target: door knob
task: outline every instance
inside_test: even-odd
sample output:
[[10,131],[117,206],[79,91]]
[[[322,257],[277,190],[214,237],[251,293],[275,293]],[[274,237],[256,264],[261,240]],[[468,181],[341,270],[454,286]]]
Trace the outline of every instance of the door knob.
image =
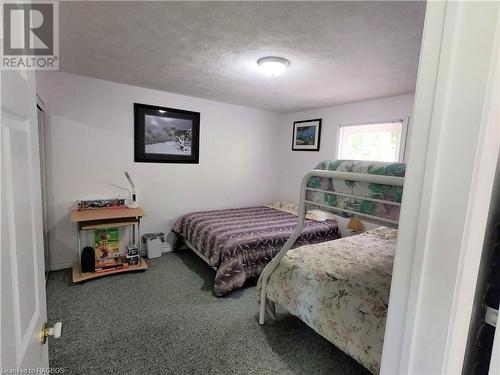
[[48,337],[51,336],[55,338],[57,338],[61,337],[62,333],[62,322],[58,322],[52,327],[48,327],[48,325],[46,321],[42,326],[41,335],[41,341],[42,345],[46,343]]

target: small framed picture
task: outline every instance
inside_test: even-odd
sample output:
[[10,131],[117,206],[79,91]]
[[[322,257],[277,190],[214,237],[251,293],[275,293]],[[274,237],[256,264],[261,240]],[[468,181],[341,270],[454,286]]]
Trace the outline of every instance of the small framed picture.
[[322,119],[315,119],[311,120],[298,121],[294,122],[293,127],[292,150],[299,151],[319,151],[320,145],[321,127]]
[[139,162],[170,163],[199,163],[199,143],[200,121],[200,113],[177,109],[134,103],[134,140],[135,144],[134,161]]

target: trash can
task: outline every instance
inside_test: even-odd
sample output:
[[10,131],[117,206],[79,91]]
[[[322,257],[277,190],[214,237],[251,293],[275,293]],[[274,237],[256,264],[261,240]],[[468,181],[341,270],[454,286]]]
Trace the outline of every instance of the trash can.
[[146,255],[149,259],[161,257],[163,245],[165,242],[165,233],[160,232],[158,233],[147,233],[142,236],[142,242],[146,247]]

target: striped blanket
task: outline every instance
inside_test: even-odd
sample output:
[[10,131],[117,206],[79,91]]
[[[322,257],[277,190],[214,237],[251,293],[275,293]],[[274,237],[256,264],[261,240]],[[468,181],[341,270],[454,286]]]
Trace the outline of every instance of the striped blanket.
[[[242,287],[247,279],[258,277],[264,268],[279,251],[292,233],[297,223],[297,216],[275,209],[263,206],[245,208],[220,210],[191,213],[183,216],[175,223],[172,230],[175,234],[188,241],[202,254],[208,259],[211,265],[217,269],[214,284],[214,292],[215,296],[221,296],[236,288]],[[294,247],[326,241],[340,238],[340,233],[336,222],[327,220],[322,222],[306,220],[302,233],[296,242]]]

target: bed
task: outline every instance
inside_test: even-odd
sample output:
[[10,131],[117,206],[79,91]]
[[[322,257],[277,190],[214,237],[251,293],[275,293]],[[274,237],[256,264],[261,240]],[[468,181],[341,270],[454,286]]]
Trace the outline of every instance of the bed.
[[[248,279],[257,278],[264,268],[281,249],[296,227],[298,219],[296,210],[288,204],[279,203],[271,206],[261,206],[233,209],[218,210],[190,213],[177,220],[172,229],[178,238],[176,249],[182,241],[215,270],[214,291],[215,296],[222,296],[235,289],[243,286]],[[320,221],[305,219],[303,227],[295,245],[298,246],[332,240],[340,237],[340,232],[336,222],[332,220],[326,220]]]
[[[391,163],[345,160],[323,161],[302,178],[297,227],[280,251],[266,267],[259,278],[258,287],[260,308],[259,323],[263,326],[267,314],[273,316],[275,304],[279,304],[360,363],[373,373],[379,372],[397,232],[397,228],[403,190],[405,167],[404,163]],[[364,233],[318,244],[298,247],[295,244],[305,219],[306,209],[312,206],[328,209],[347,217],[354,216],[384,225]]]
[[273,312],[275,302],[286,309],[373,373],[378,374],[382,350],[397,231],[391,228],[379,227],[379,228],[354,236],[312,245],[301,246],[287,252],[269,279],[267,287],[268,312]]

